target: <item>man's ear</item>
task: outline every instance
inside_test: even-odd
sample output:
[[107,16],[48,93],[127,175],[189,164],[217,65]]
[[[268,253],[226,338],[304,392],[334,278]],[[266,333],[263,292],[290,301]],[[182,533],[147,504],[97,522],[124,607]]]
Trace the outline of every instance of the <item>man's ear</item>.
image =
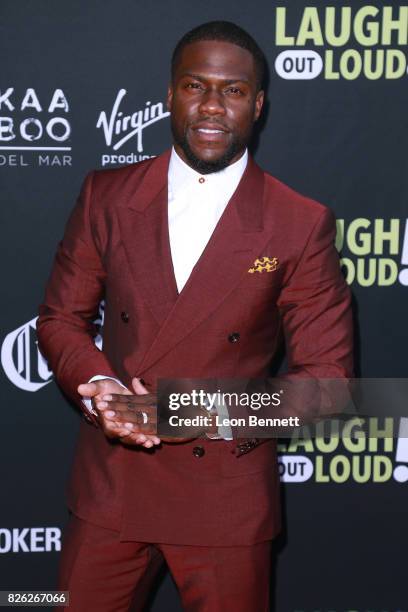
[[263,90],[261,90],[257,93],[255,103],[254,121],[257,121],[261,113],[262,107],[263,107],[264,99],[265,95]]
[[167,101],[166,103],[167,109],[170,113],[171,109],[173,96],[173,88],[171,83],[169,83],[167,93]]

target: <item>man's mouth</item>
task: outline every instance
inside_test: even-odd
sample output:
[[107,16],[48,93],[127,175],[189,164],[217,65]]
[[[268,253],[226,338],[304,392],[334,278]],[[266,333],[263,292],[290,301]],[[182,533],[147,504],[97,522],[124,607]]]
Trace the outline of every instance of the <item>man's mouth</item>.
[[229,131],[223,127],[223,126],[208,122],[206,123],[202,122],[191,127],[195,139],[197,143],[200,143],[200,146],[215,147],[224,146],[228,135]]
[[217,134],[225,134],[229,131],[223,126],[208,122],[201,122],[203,123],[196,124],[192,126],[193,130],[203,134],[208,134],[212,135]]
[[223,130],[215,129],[201,128],[197,128],[196,131],[207,134],[222,134],[226,132]]

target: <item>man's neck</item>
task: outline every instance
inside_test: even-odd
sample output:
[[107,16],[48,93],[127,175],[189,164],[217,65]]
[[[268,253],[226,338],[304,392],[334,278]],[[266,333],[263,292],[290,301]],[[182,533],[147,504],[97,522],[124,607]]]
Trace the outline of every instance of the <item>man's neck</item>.
[[248,152],[247,148],[242,150],[239,155],[236,159],[226,166],[220,169],[213,172],[204,173],[199,170],[192,165],[185,157],[185,155],[180,155],[180,149],[177,145],[173,145],[172,150],[172,155],[175,155],[179,163],[185,166],[185,168],[187,171],[196,173],[201,176],[209,176],[218,174],[222,172],[228,174],[233,171],[239,167],[245,168],[247,163],[248,157]]

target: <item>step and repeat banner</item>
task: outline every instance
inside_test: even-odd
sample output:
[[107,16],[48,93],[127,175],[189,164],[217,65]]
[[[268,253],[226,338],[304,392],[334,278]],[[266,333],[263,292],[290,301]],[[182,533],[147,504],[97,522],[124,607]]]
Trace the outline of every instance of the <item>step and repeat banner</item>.
[[[36,318],[54,253],[85,174],[93,168],[112,168],[158,155],[172,143],[165,100],[171,54],[176,41],[189,29],[211,19],[233,20],[250,32],[264,50],[269,64],[268,102],[253,154],[264,169],[298,190],[332,207],[338,219],[337,245],[344,274],[352,290],[355,317],[357,375],[369,378],[407,377],[408,313],[408,96],[407,91],[408,5],[398,2],[261,0],[257,2],[216,0],[201,4],[184,0],[141,2],[134,0],[53,2],[44,0],[0,3],[1,24],[0,127],[2,316],[1,321],[1,379],[2,405],[0,540],[0,589],[53,589],[63,528],[68,517],[63,493],[74,449],[79,417],[60,392],[36,344]],[[371,417],[365,437],[341,436],[334,422],[331,434],[315,439],[307,433],[279,445],[285,529],[277,542],[272,609],[280,612],[407,612],[408,604],[406,581],[408,482],[408,440],[402,436],[402,423]],[[165,575],[151,605],[155,612],[181,609],[171,578]]]

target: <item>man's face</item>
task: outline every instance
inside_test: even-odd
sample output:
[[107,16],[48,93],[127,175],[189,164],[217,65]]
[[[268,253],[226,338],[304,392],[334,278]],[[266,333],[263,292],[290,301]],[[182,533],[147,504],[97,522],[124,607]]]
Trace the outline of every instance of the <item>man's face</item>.
[[259,118],[265,94],[261,91],[257,92],[257,85],[254,61],[250,52],[234,44],[218,41],[201,41],[189,44],[184,49],[176,67],[174,76],[168,90],[167,106],[171,113],[171,124],[175,149],[182,159],[192,167],[203,174],[221,170],[238,159],[242,154],[250,139],[254,122]]

